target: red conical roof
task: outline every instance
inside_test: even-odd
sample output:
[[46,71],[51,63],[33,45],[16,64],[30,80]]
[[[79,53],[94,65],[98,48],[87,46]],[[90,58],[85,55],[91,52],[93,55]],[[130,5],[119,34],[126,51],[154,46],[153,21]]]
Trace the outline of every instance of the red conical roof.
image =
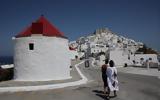
[[32,25],[31,26],[27,28],[16,36],[17,37],[24,37],[31,36],[33,34],[42,34],[44,36],[52,36],[61,37],[65,37],[63,33],[61,32],[55,27],[43,16],[41,16],[36,22],[32,23]]

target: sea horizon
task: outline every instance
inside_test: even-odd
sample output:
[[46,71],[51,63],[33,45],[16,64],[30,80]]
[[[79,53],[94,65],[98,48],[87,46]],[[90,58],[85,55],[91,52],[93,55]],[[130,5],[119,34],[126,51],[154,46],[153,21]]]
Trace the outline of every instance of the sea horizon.
[[13,64],[13,56],[0,56],[0,65],[11,64]]

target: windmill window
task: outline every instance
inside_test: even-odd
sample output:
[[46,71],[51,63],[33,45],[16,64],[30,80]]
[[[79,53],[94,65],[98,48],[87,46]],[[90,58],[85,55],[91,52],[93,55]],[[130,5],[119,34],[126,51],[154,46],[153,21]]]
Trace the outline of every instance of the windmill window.
[[34,44],[33,43],[29,43],[29,50],[34,50]]

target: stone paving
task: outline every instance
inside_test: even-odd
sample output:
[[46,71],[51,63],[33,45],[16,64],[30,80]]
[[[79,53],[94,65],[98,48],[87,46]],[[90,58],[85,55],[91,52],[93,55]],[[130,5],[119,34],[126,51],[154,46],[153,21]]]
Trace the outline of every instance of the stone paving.
[[[79,67],[79,68],[84,75],[86,76],[89,81],[85,84],[81,85],[66,87],[67,88],[50,89],[35,91],[29,91],[11,92],[0,92],[0,100],[46,100],[92,100],[108,100],[103,92],[103,84],[101,76],[101,72],[100,67],[85,67],[84,64],[80,64]],[[158,78],[153,76],[140,75],[136,74],[133,74],[125,73],[133,68],[128,67],[126,68],[118,68],[119,71],[118,76],[120,91],[117,92],[118,96],[116,97],[112,97],[113,93],[111,93],[111,100],[159,100],[160,96],[160,80],[156,79]],[[138,71],[138,68],[134,69],[136,70],[137,69]]]
[[158,77],[160,80],[160,70],[159,72],[157,68],[152,68],[146,69],[148,68],[133,67],[121,67],[123,68],[118,68],[118,71],[121,72],[126,73],[137,74],[141,75],[154,76]]

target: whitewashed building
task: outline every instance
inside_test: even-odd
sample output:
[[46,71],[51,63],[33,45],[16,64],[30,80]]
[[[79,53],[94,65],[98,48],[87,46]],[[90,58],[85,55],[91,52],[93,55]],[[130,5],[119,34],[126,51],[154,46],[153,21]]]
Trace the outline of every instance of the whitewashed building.
[[[134,58],[135,62],[135,65],[140,65],[140,66],[146,63],[147,60],[149,63],[157,63],[158,65],[158,59],[157,54],[135,54]],[[151,65],[151,67],[152,67],[152,66]],[[156,67],[156,66],[155,65],[155,67]]]
[[14,79],[20,81],[38,81],[57,80],[61,80],[71,78],[70,75],[70,68],[69,70],[70,62],[69,52],[68,43],[68,39],[64,36],[65,35],[56,28],[43,16],[41,16],[36,22],[32,23],[32,25],[25,30],[19,34],[13,39],[14,43]]
[[151,63],[153,64],[151,65],[156,64],[158,64],[157,54],[134,54],[130,52],[132,51],[125,49],[114,49],[116,50],[111,50],[109,54],[109,57],[111,61],[112,59],[115,63],[115,65],[120,67],[126,65],[124,64],[131,65],[140,66],[145,65],[145,64],[147,60]]
[[96,53],[105,52],[109,49],[105,46],[107,45],[99,44],[92,43],[90,44],[91,52],[92,53]]

